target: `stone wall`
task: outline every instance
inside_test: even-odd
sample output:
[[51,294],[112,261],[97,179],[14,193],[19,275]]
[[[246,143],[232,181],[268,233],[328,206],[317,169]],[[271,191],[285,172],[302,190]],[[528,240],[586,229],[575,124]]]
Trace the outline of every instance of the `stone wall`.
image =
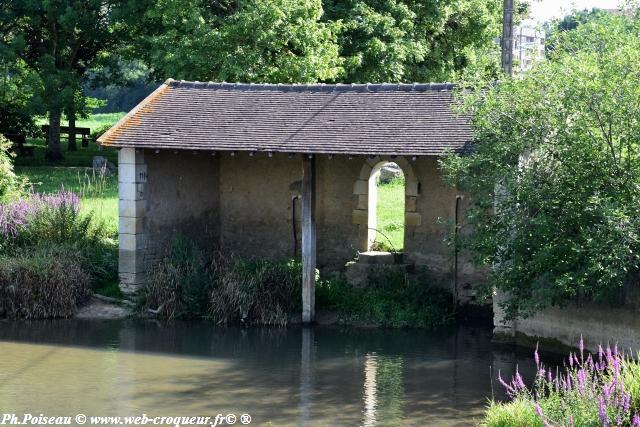
[[[138,274],[158,259],[160,250],[177,232],[203,245],[250,258],[284,259],[300,253],[300,200],[295,197],[299,195],[302,170],[300,155],[275,154],[220,153],[215,156],[208,152],[137,151],[122,148],[120,157],[121,229],[121,275],[132,270]],[[382,161],[393,161],[402,168],[406,178],[405,217],[405,255],[408,262],[426,267],[447,286],[453,285],[453,252],[444,242],[445,235],[453,228],[457,191],[445,185],[440,176],[436,158],[419,158],[414,161],[402,157],[376,158],[321,155],[316,158],[316,203],[318,267],[325,271],[339,270],[360,251],[367,250],[367,224],[368,179],[373,168]],[[462,286],[477,279],[477,272],[460,256],[458,284]],[[126,283],[140,282],[143,277],[140,273],[134,281],[130,276]],[[298,235],[294,243],[294,226]],[[144,172],[144,180],[140,180],[140,172]],[[294,204],[297,211],[295,219],[293,214]]]
[[[598,345],[617,344],[621,348],[627,350],[632,348],[634,352],[640,349],[640,316],[638,316],[638,307],[630,304],[614,305],[590,303],[584,303],[579,305],[573,304],[563,308],[552,308],[526,319],[519,319],[505,324],[500,318],[495,318],[496,331],[503,335],[499,338],[504,339],[506,335],[510,335],[515,342],[527,346],[535,346],[536,341],[541,341],[542,346],[553,346],[554,342],[576,348],[582,335],[586,349],[597,351]],[[497,300],[494,304],[494,312],[501,313],[500,309],[495,306]]]
[[161,254],[159,253],[174,236],[179,235],[194,241],[203,246],[217,246],[220,236],[220,158],[203,153],[161,151],[157,153],[148,150],[145,154],[148,178],[146,186],[146,207],[144,217],[145,232],[148,237],[146,259],[146,264],[152,264]]

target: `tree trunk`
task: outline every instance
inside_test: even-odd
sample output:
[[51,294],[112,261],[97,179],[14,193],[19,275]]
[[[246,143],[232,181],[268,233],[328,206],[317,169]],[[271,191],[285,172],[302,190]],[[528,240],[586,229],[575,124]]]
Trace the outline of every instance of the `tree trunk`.
[[76,111],[72,110],[68,112],[68,151],[77,151],[76,138],[76,119],[75,112]]
[[60,141],[60,130],[61,110],[57,109],[52,109],[49,114],[49,123],[48,146],[44,157],[50,162],[56,163],[62,160],[63,158]]

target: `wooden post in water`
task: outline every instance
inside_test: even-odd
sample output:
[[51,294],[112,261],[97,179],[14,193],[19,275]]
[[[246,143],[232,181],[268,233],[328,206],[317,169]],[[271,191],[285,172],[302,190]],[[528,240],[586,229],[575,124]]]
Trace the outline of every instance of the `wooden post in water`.
[[310,323],[314,321],[315,311],[315,289],[316,255],[316,234],[315,211],[315,158],[310,155],[303,155],[303,172],[301,194],[302,216],[302,260],[303,266],[302,289],[302,300],[303,304],[302,323]]

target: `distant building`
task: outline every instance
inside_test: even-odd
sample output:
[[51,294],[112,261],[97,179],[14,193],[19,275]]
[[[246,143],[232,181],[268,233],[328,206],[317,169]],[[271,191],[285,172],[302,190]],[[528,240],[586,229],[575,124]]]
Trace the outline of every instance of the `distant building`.
[[[514,71],[525,71],[531,68],[535,60],[544,57],[545,49],[545,33],[527,24],[523,24],[515,27],[513,33],[513,51]],[[495,43],[501,46],[501,38],[496,38]]]
[[525,25],[521,25],[514,29],[513,57],[515,65],[522,71],[530,69],[534,61],[544,57],[545,49],[545,34],[541,31]]

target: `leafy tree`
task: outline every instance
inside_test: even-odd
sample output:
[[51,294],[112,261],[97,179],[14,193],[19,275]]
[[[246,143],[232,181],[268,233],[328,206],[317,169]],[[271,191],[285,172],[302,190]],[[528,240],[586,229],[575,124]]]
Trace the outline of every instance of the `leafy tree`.
[[[30,102],[34,91],[38,84],[37,78],[25,65],[19,58],[15,51],[21,47],[11,36],[9,23],[0,21],[0,134],[22,134],[33,131],[35,127],[32,117],[34,112],[33,106]],[[0,4],[0,17],[4,16],[4,8]]]
[[335,79],[342,71],[335,34],[336,25],[320,22],[322,11],[320,0],[251,0],[244,2],[206,2],[198,0],[162,0],[155,3],[145,14],[145,23],[140,29],[140,42],[138,52],[154,70],[155,75],[160,78],[172,77],[180,79],[261,82],[311,82]]
[[326,0],[327,19],[343,22],[343,29],[339,37],[342,56],[346,58],[344,81],[352,82],[407,81],[442,81],[450,79],[455,71],[460,71],[467,65],[470,55],[474,50],[487,48],[500,33],[502,0],[427,0]]
[[549,60],[537,64],[530,72],[505,78],[496,86],[485,81],[465,82],[465,86],[477,89],[462,94],[466,112],[471,115],[476,142],[470,155],[450,155],[441,163],[449,178],[474,197],[468,216],[474,230],[464,243],[472,250],[480,264],[491,267],[491,284],[511,296],[504,306],[510,316],[527,315],[551,305],[561,305],[576,297],[606,299],[617,294],[621,287],[638,276],[640,242],[640,119],[640,19],[623,16],[602,16],[578,26],[576,30],[556,34],[556,46],[564,47],[551,52]]
[[23,62],[39,76],[41,85],[37,94],[39,99],[46,107],[50,121],[49,142],[46,155],[51,161],[59,161],[62,157],[60,146],[60,119],[64,110],[73,115],[79,90],[86,71],[97,63],[100,53],[110,49],[123,40],[125,25],[118,25],[127,15],[123,13],[124,6],[130,2],[114,0],[22,0],[5,2],[0,8],[0,26],[3,30],[2,48],[12,48]]
[[[181,79],[263,82],[304,82],[327,81],[358,82],[447,80],[477,59],[478,54],[488,50],[500,33],[502,4],[501,0],[283,0],[212,1],[196,0],[160,0],[151,5],[144,15],[134,55],[144,59],[154,71],[154,76],[160,80],[170,76]],[[526,13],[528,3],[520,1],[517,14]]]

